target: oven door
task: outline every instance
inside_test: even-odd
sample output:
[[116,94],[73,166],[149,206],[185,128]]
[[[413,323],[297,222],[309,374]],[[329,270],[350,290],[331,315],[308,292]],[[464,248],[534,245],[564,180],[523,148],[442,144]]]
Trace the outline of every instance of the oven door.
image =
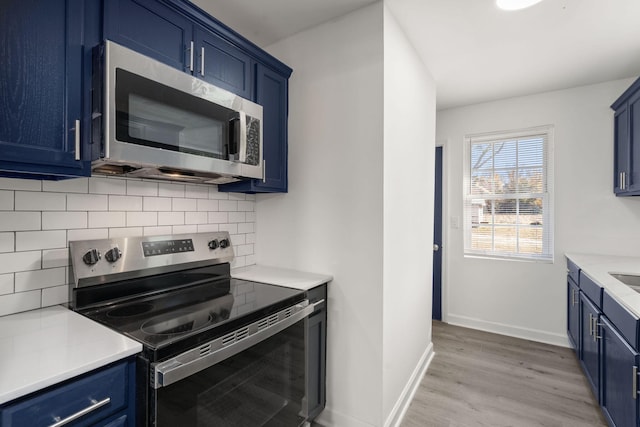
[[[260,331],[219,350],[225,358],[213,364],[203,363],[204,369],[196,369],[192,357],[186,353],[168,361],[157,364],[153,369],[157,388],[151,390],[150,407],[150,424],[160,427],[179,426],[214,426],[218,427],[233,426],[300,426],[306,422],[308,410],[305,395],[306,390],[305,319],[313,310],[313,306],[308,306],[267,328],[267,334],[260,336]],[[216,351],[208,355],[214,361]],[[191,351],[202,351],[203,346]],[[157,383],[170,383],[163,386]]]

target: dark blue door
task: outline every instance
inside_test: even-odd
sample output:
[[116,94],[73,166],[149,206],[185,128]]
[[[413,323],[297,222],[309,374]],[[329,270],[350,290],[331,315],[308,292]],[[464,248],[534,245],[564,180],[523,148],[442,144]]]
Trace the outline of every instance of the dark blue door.
[[617,427],[638,427],[638,405],[637,382],[638,353],[634,350],[610,323],[606,317],[602,317],[600,329],[602,344],[602,398],[601,405],[610,425]]
[[580,357],[582,366],[587,378],[589,381],[596,399],[600,402],[599,383],[599,364],[600,358],[597,328],[601,312],[589,299],[582,291],[580,294],[581,332],[580,337],[581,349],[581,353]]
[[435,178],[434,201],[434,229],[433,276],[432,317],[434,320],[442,320],[442,311],[441,307],[442,303],[442,169],[443,163],[442,161],[443,147],[436,147],[435,160]]
[[86,175],[90,173],[88,153],[80,147],[85,128],[82,124],[82,92],[83,26],[85,9],[90,4],[79,0],[53,0],[45,2],[34,0],[5,0],[0,8],[0,57],[2,61],[0,68],[0,170],[3,175],[16,176],[50,178]]
[[568,307],[567,331],[570,344],[579,355],[580,341],[579,331],[580,323],[580,314],[579,287],[574,283],[572,279],[567,277]]

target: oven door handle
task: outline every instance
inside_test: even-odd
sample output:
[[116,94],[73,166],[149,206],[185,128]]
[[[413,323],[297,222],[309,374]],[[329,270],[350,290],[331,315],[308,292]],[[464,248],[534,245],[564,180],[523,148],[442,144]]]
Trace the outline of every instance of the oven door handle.
[[310,305],[307,299],[298,304],[259,320],[253,323],[179,355],[169,360],[152,365],[153,372],[152,387],[156,389],[170,385],[210,367],[249,348],[278,333],[310,315],[318,303]]

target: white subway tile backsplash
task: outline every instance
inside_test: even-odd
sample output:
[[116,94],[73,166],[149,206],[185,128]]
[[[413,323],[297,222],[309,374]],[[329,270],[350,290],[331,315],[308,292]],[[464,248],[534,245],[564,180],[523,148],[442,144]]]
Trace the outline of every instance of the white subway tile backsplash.
[[30,251],[28,252],[13,252],[0,254],[0,274],[18,272],[22,271],[37,270],[41,269],[42,259],[42,255],[41,251]]
[[143,236],[143,227],[128,227],[126,228],[109,228],[109,238],[131,237],[134,236]]
[[231,268],[237,268],[246,266],[246,258],[243,256],[237,256],[237,254],[231,263]]
[[186,185],[185,197],[188,198],[205,199],[209,199],[209,190],[208,186],[204,185]]
[[146,236],[169,235],[172,233],[172,227],[170,226],[159,226],[157,227],[144,227],[143,230],[143,235]]
[[41,212],[32,212],[2,211],[0,214],[0,232],[5,231],[41,230]]
[[109,211],[142,211],[143,205],[143,198],[139,196],[125,196],[109,195]]
[[45,307],[64,303],[68,301],[68,285],[59,286],[42,289],[42,299],[41,303],[42,307]]
[[10,211],[14,210],[14,192],[12,191],[8,191],[0,190],[0,210],[3,210]]
[[0,178],[0,316],[68,301],[69,260],[68,241],[89,240],[144,235],[164,235],[225,230],[230,232],[237,257],[233,265],[242,266],[255,262],[254,248],[255,196],[230,193],[219,193],[216,186],[169,183],[127,178],[99,176],[53,182]]
[[66,246],[67,230],[51,230],[49,231],[28,231],[16,232],[16,243],[15,241],[16,251],[26,251],[48,249],[62,248]]
[[58,286],[66,284],[65,267],[58,267],[60,268],[55,268],[15,273],[15,292],[24,292],[54,286]]
[[0,275],[0,295],[2,295],[9,294],[14,292],[14,275],[15,274],[12,273],[8,274],[4,274]]
[[221,200],[219,203],[219,211],[237,211],[238,203],[237,201],[233,200]]
[[245,218],[246,218],[245,212],[229,212],[228,215],[228,222],[233,223],[245,222]]
[[42,186],[43,192],[53,192],[76,193],[88,193],[89,183],[88,185],[89,179],[87,178],[74,178],[76,179],[71,179],[56,181],[43,181]]
[[127,227],[140,226],[158,226],[158,212],[127,212]]
[[0,189],[14,190],[33,191],[41,191],[42,187],[42,181],[34,180],[28,180],[8,178],[0,178]]
[[46,268],[65,267],[70,264],[69,256],[69,252],[68,248],[59,249],[42,250],[42,269]]
[[104,239],[108,238],[108,228],[90,228],[86,229],[68,230],[67,235],[67,241],[85,240],[89,240]]
[[177,234],[196,233],[197,231],[197,225],[174,225],[172,228],[172,234]]
[[184,212],[158,212],[158,225],[184,225]]
[[239,223],[238,226],[238,233],[253,233],[254,231],[254,223]]
[[143,197],[143,211],[172,211],[172,199],[165,197]]
[[126,212],[113,212],[88,212],[88,228],[100,228],[123,227],[126,225]]
[[143,181],[127,180],[127,195],[138,196],[158,196],[158,183],[156,182]]
[[218,224],[198,224],[197,226],[197,230],[199,233],[204,232],[215,232],[219,231],[219,227]]
[[238,211],[250,212],[255,210],[255,202],[253,201],[239,201],[238,204]]
[[250,200],[255,201],[256,199],[256,195],[254,194],[246,194],[245,197],[246,200]]
[[91,177],[89,180],[89,192],[93,194],[103,194],[122,195],[126,195],[126,180],[117,178],[95,177]]
[[172,201],[172,211],[197,211],[197,199],[173,198]]
[[238,224],[225,223],[221,223],[220,225],[219,223],[219,230],[222,231],[228,231],[230,235],[231,234],[238,234]]
[[252,265],[256,264],[256,258],[255,254],[250,254],[252,255],[248,255],[245,257],[246,265]]
[[41,307],[41,290],[35,290],[35,291],[15,293],[0,296],[0,316],[11,314],[23,311],[31,310]]
[[87,220],[87,212],[77,211],[79,212],[42,212],[42,230],[65,229],[72,229],[87,228],[88,221]]
[[3,233],[0,233],[0,253],[5,252],[13,252],[15,249],[15,243],[14,239],[15,235],[13,232],[7,232]]
[[208,220],[208,216],[207,212],[185,212],[185,224],[207,224]]
[[26,211],[64,211],[66,208],[66,195],[62,193],[53,193],[33,192],[17,191],[15,194],[15,210]]
[[108,195],[79,194],[67,194],[67,211],[106,211],[108,204]]
[[198,199],[197,202],[197,210],[200,211],[204,212],[213,211],[218,211],[219,202],[218,200],[204,199]]
[[208,212],[208,222],[218,224],[222,223],[226,223],[229,221],[228,218],[228,213],[226,212]]
[[161,197],[172,197],[185,198],[185,185],[183,184],[163,183],[159,183],[159,188],[158,195]]

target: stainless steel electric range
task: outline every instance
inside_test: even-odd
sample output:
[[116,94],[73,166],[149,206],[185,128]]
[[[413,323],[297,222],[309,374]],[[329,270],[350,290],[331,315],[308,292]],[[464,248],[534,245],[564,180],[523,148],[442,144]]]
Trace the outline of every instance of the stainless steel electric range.
[[184,235],[121,238],[70,242],[72,277],[70,288],[70,305],[73,310],[141,342],[144,346],[137,363],[137,425],[168,426],[297,426],[307,423],[308,413],[306,391],[305,320],[322,301],[309,305],[305,291],[230,278],[230,262],[234,258],[233,245],[227,232]]

